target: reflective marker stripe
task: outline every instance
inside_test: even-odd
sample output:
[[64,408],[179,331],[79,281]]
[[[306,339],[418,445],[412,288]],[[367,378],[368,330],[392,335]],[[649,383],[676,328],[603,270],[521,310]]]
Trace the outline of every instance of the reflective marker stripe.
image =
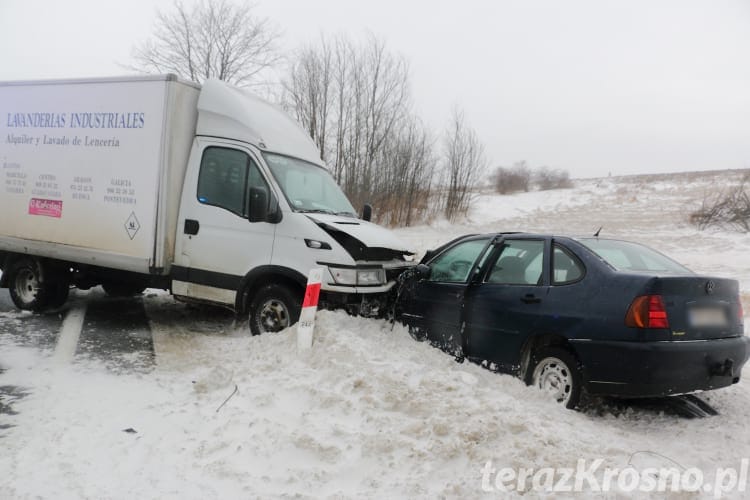
[[317,308],[321,285],[323,270],[322,268],[312,268],[309,274],[305,295],[297,328],[297,343],[298,351],[304,350],[308,350],[312,347],[314,323]]
[[306,290],[302,308],[310,307],[317,307],[318,303],[321,286],[321,283],[308,283]]

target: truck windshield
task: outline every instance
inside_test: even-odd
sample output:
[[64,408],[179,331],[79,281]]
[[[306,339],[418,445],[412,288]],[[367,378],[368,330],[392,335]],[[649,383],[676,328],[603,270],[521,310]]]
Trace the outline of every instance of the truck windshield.
[[623,271],[652,272],[658,272],[674,274],[694,274],[690,270],[675,261],[656,251],[643,245],[631,242],[593,238],[583,238],[578,240],[617,270]]
[[300,212],[308,212],[327,213],[339,215],[356,216],[355,210],[340,188],[325,168],[297,159],[270,153],[263,153],[264,158],[289,203],[294,210]]

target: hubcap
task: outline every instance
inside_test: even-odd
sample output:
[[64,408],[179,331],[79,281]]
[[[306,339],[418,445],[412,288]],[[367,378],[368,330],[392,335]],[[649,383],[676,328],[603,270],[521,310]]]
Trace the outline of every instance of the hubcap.
[[274,299],[270,299],[265,302],[262,307],[260,312],[258,321],[259,321],[260,330],[266,332],[276,332],[282,330],[290,325],[290,316],[286,305],[281,301]]
[[573,384],[573,378],[571,372],[564,362],[557,358],[553,357],[549,357],[542,360],[537,366],[534,371],[533,378],[534,385],[552,397],[558,402],[563,404],[567,404],[571,396]]
[[25,303],[32,303],[36,298],[39,287],[39,283],[35,274],[31,269],[24,269],[18,273],[15,286],[16,295]]

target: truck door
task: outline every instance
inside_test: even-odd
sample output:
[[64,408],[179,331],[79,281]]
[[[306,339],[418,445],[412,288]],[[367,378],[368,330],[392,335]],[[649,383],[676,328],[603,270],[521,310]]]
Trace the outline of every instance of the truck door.
[[263,189],[272,198],[269,185],[252,154],[242,147],[229,144],[202,144],[199,140],[186,175],[178,224],[175,263],[172,273],[174,294],[234,305],[240,281],[248,271],[259,266],[270,264],[276,225],[268,222],[249,222],[250,191],[253,187]]

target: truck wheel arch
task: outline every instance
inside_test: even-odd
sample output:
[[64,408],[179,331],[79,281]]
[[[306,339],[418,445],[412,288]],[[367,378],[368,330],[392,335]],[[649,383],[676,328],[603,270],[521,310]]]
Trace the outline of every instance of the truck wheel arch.
[[303,292],[306,286],[307,279],[303,274],[296,270],[286,267],[271,265],[267,265],[257,267],[246,274],[242,279],[238,288],[235,305],[235,311],[240,315],[244,315],[248,313],[248,307],[255,292],[260,289],[263,285],[271,283],[284,284],[294,289],[295,288]]

